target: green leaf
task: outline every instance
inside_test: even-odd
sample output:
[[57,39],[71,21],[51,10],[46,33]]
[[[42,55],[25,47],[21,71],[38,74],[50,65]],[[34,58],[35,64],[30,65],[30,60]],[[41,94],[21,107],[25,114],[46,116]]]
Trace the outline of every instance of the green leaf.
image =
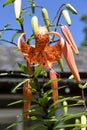
[[14,2],[16,0],[7,0],[3,3],[3,7],[4,7]]
[[22,85],[26,82],[30,80],[31,79],[25,79],[16,86],[15,87],[12,91],[14,94],[16,90]]
[[42,75],[45,77],[47,77],[47,73],[44,69],[43,71],[42,69],[41,74]]
[[35,70],[34,74],[35,78],[39,76],[41,73],[43,67],[44,66],[40,65],[36,67]]
[[3,28],[5,29],[12,24],[6,24],[6,26],[5,24]]
[[24,21],[24,17],[22,17],[17,19],[16,18],[16,22],[19,24],[22,24]]
[[45,127],[47,126],[44,126],[44,125],[40,123],[35,123],[37,124],[33,124],[30,128],[29,126],[29,129],[26,130],[37,130],[35,129],[44,130],[49,130]]
[[87,83],[83,84],[85,85],[80,84],[78,85],[80,89],[86,89],[87,87]]
[[30,16],[31,16],[31,13],[28,11],[24,9],[22,9],[21,12],[21,14],[24,13]]
[[27,67],[23,64],[18,63],[18,65],[21,71],[27,74],[29,74],[29,71]]
[[22,32],[20,31],[18,31],[14,33],[11,39],[13,41],[16,36]]
[[61,80],[59,78],[55,78],[57,79],[50,80],[42,85],[44,86],[42,87],[45,87],[52,83],[53,82]]
[[8,106],[14,105],[17,104],[24,102],[23,100],[19,100],[8,104]]

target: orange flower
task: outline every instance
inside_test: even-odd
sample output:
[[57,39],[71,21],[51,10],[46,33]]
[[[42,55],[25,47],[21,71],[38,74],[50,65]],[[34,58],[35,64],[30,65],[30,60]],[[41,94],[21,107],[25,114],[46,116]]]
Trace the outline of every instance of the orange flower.
[[[51,89],[53,89],[52,95],[53,97],[53,102],[56,102],[58,99],[58,82],[57,81],[53,81],[51,84]],[[49,76],[50,78],[50,80],[54,80],[57,79],[56,72],[54,70],[50,70]],[[57,104],[54,106],[57,107]]]
[[[67,27],[68,26],[62,26],[61,28],[66,40],[66,42],[64,42],[64,40],[59,33],[54,31],[50,32],[48,32],[45,26],[42,26],[38,27],[38,30],[36,34],[36,39],[35,39],[36,41],[35,48],[34,48],[29,45],[28,45],[23,41],[22,40],[23,35],[25,35],[25,33],[24,33],[19,37],[18,42],[18,47],[23,53],[26,59],[29,63],[33,63],[37,62],[42,65],[46,68],[50,68],[51,70],[53,63],[62,57],[62,53],[64,55],[65,59],[66,60],[68,65],[76,80],[76,81],[80,82],[80,78],[77,67],[75,63],[75,61],[71,48],[75,51],[76,55],[77,54],[79,53],[77,47],[69,30]],[[49,37],[50,34],[52,34],[58,37],[59,39],[59,40],[54,46],[50,46]]]
[[[30,89],[31,87],[28,81],[26,83],[25,82],[23,86],[23,90],[24,104],[24,112],[25,112],[29,109],[31,104],[30,99],[32,96],[32,91]],[[25,115],[24,113],[24,118],[29,118],[29,114],[27,112]]]
[[[33,63],[37,62],[47,68],[51,68],[54,62],[60,58],[62,53],[61,39],[59,40],[57,44],[51,47],[50,45],[49,38],[49,34],[45,26],[41,27],[42,26],[38,27],[38,30],[36,35],[36,39],[35,39],[36,41],[35,48],[34,48],[29,45],[28,45],[23,41],[22,40],[23,35],[25,35],[25,33],[24,33],[19,37],[18,42],[18,47],[23,53],[26,59],[29,63]],[[57,36],[60,38],[59,36],[61,35]]]

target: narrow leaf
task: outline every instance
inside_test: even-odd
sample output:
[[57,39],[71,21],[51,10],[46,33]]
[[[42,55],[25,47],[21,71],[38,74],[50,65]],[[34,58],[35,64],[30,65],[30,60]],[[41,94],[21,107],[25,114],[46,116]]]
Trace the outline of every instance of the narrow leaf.
[[7,0],[3,3],[3,7],[4,7],[14,2],[16,0]]
[[25,79],[16,86],[15,87],[12,91],[14,94],[16,90],[22,85],[26,82],[30,80],[29,79]]
[[18,31],[14,33],[11,39],[13,41],[16,36],[22,32]]
[[21,70],[22,71],[27,74],[29,74],[28,68],[23,64],[18,63],[18,65]]
[[42,68],[43,68],[42,65],[40,65],[35,68],[34,76],[37,77],[41,74]]

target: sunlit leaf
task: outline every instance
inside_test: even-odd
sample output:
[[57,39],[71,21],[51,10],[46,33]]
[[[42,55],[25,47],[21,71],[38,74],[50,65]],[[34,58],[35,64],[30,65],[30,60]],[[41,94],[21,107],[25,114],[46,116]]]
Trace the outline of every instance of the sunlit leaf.
[[7,0],[3,3],[3,7],[4,7],[14,2],[16,0]]
[[21,13],[24,13],[31,16],[31,13],[28,11],[24,9],[23,10],[22,8]]
[[9,26],[12,24],[7,24],[5,25],[4,25],[3,29],[4,27],[4,30]]
[[22,32],[18,31],[14,33],[11,39],[13,41],[16,36]]
[[8,104],[8,106],[9,106],[21,103],[23,102],[23,100],[19,100]]
[[59,78],[55,78],[57,79],[50,80],[42,85],[44,86],[42,87],[45,87],[52,83],[52,82],[59,81]]
[[18,65],[21,71],[22,71],[27,74],[29,74],[29,71],[27,67],[23,64],[18,63]]
[[40,65],[35,68],[34,76],[37,77],[40,75],[43,67],[44,66]]
[[16,20],[17,23],[22,24],[24,22],[24,18],[22,17],[18,18]]
[[17,85],[15,87],[12,91],[12,93],[15,93],[18,88],[26,82],[30,80],[31,79],[25,79]]

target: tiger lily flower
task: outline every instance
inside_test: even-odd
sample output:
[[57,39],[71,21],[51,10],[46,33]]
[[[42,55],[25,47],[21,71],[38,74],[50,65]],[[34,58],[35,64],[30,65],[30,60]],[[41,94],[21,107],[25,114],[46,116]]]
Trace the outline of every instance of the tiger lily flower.
[[[77,82],[80,82],[80,78],[79,74],[75,61],[73,54],[72,49],[74,49],[75,53],[78,54],[78,50],[76,46],[74,41],[73,40],[71,33],[69,31],[66,26],[62,26],[62,31],[65,37],[65,41],[59,33],[54,31],[48,32],[45,26],[39,26],[37,30],[35,39],[36,45],[35,43],[35,48],[23,41],[22,38],[22,37],[27,34],[23,33],[22,33],[20,37],[18,39],[18,46],[19,50],[23,53],[25,58],[29,64],[33,63],[37,63],[37,62],[42,65],[43,65],[43,67],[50,69],[50,71],[49,75],[51,80],[56,78],[57,77],[55,71],[51,69],[53,64],[57,61],[64,55],[66,61],[69,67]],[[32,97],[32,93],[30,89],[31,87],[29,83],[30,82],[26,82],[23,87],[23,91],[24,99],[30,99]],[[58,89],[57,91],[58,86],[58,82],[56,81],[51,83],[51,88],[55,89],[57,89],[52,92],[53,100],[54,102],[58,100]],[[50,46],[49,35],[52,34],[58,37],[59,39],[57,43],[55,44],[56,45]],[[31,103],[30,101],[26,101],[25,103],[24,101],[24,112],[28,109],[30,108]],[[25,118],[29,118],[29,114],[26,113],[24,116]],[[56,108],[56,105],[55,106]]]
[[[62,57],[62,53],[64,55],[65,59],[66,60],[68,65],[76,80],[76,81],[80,82],[80,78],[77,67],[75,63],[75,61],[71,48],[73,48],[76,53],[77,54],[78,54],[78,50],[73,39],[71,34],[69,30],[66,26],[62,26],[62,31],[64,34],[66,40],[64,43],[64,40],[61,35],[57,32],[53,31],[52,32],[48,32],[45,26],[42,26],[38,27],[35,40],[36,40],[35,48],[32,47],[23,41],[22,38],[25,34],[26,33],[21,34],[21,35],[18,40],[18,47],[24,55],[26,59],[29,63],[33,63],[37,62],[42,65],[43,65],[43,67],[50,69],[52,68],[52,66],[55,62],[56,61]],[[52,34],[58,37],[59,39],[59,40],[54,46],[50,46],[49,37],[50,34]]]
[[[23,91],[24,105],[24,112],[25,112],[29,109],[31,105],[31,101],[30,100],[32,96],[32,92],[31,89],[30,91],[31,87],[28,81],[25,83],[24,83],[23,87]],[[25,113],[24,116],[24,118],[29,118],[29,114],[27,113]]]
[[26,33],[21,34],[21,35],[18,40],[18,47],[20,51],[21,49],[21,53],[22,51],[26,59],[29,63],[33,63],[37,62],[42,65],[44,66],[42,67],[48,68],[52,69],[51,68],[54,62],[61,58],[62,52],[62,45],[61,47],[62,43],[61,45],[63,39],[62,39],[60,34],[58,32],[57,35],[59,39],[60,39],[57,44],[51,47],[50,45],[49,38],[50,31],[49,34],[45,26],[39,26],[37,32],[36,37],[35,41],[36,40],[35,48],[33,47],[32,47],[23,41],[22,38],[25,34]]

